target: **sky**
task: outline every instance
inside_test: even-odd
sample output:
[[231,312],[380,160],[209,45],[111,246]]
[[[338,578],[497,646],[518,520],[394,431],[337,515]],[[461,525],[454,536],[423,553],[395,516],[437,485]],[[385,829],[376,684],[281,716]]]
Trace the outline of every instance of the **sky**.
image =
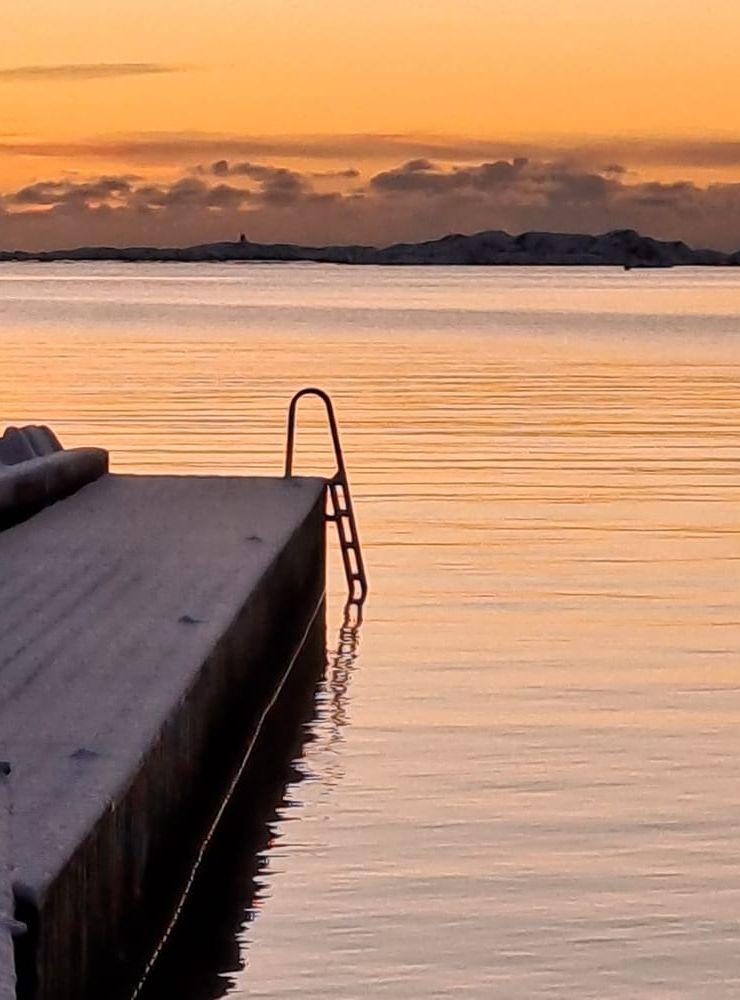
[[28,0],[4,6],[0,77],[0,247],[33,249],[94,243],[175,245],[239,237],[268,241],[384,243],[431,238],[453,231],[552,229],[593,232],[630,227],[663,238],[734,249],[740,245],[740,3],[734,0],[407,0]]

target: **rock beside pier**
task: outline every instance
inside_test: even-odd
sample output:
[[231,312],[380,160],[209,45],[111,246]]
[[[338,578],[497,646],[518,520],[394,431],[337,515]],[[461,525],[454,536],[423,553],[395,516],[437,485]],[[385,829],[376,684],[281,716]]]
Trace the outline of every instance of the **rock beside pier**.
[[0,438],[0,530],[26,519],[49,505],[70,495],[89,483],[99,478],[108,471],[108,453],[102,449],[88,448],[65,450],[56,436],[49,428],[34,425],[21,428],[9,427]]

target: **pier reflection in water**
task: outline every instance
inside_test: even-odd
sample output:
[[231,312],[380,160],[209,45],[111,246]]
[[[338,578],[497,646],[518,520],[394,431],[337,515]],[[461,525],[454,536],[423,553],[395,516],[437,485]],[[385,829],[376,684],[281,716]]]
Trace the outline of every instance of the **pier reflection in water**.
[[275,827],[301,809],[300,785],[313,781],[328,786],[341,780],[340,743],[349,715],[349,688],[358,653],[360,625],[353,609],[346,608],[334,648],[326,649],[323,615],[311,631],[271,712],[211,841],[181,911],[154,964],[137,992],[137,1000],[159,1000],[168,995],[190,1000],[213,1000],[228,995],[235,984],[235,975],[249,962],[248,929],[269,893],[268,856],[278,837]]

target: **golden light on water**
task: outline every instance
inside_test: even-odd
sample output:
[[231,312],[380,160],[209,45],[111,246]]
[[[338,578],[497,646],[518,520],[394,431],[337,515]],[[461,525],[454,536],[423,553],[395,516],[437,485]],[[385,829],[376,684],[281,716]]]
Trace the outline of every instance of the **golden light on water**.
[[[732,996],[738,946],[738,744],[740,367],[736,310],[740,280],[734,270],[626,272],[616,269],[348,269],[313,267],[6,265],[0,271],[0,359],[5,420],[51,422],[66,443],[108,445],[117,471],[203,473],[281,472],[287,402],[298,387],[316,382],[331,391],[337,406],[371,585],[357,660],[330,657],[313,724],[255,857],[236,859],[235,911],[215,949],[175,951],[167,968],[192,986],[194,969],[229,994],[344,999],[384,988],[394,999],[432,996],[603,997],[645,996],[652,983],[674,996]],[[298,469],[327,470],[326,436],[308,405],[301,421]],[[332,551],[329,649],[334,650],[344,579]]]

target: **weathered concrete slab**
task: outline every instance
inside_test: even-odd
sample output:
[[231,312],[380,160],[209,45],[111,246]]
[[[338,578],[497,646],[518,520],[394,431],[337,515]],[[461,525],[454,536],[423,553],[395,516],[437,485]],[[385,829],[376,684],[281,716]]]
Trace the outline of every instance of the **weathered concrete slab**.
[[0,758],[12,762],[14,795],[12,827],[16,889],[33,925],[19,977],[32,971],[38,981],[28,995],[79,1000],[102,955],[126,950],[126,928],[143,904],[156,862],[193,804],[223,728],[268,667],[270,651],[289,621],[312,614],[324,590],[324,481],[313,479],[106,476],[24,523],[0,533]]

